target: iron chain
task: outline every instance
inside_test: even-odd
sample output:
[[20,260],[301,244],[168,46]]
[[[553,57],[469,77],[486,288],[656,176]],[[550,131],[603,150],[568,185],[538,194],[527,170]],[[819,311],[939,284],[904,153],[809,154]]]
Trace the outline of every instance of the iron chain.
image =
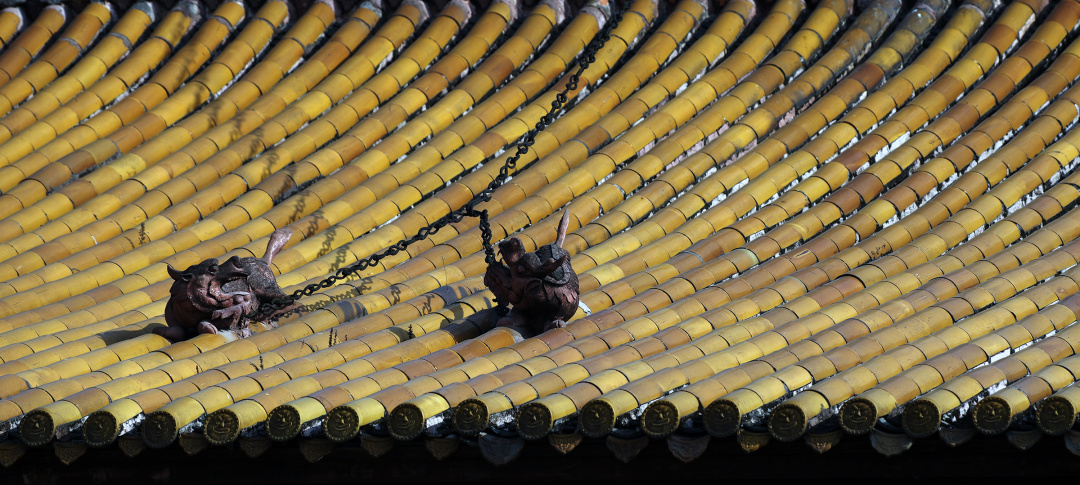
[[364,269],[378,265],[380,261],[406,251],[408,247],[433,235],[446,226],[460,222],[464,217],[475,217],[479,219],[479,227],[484,248],[485,260],[488,265],[496,264],[496,257],[492,241],[493,234],[489,223],[487,210],[476,209],[479,204],[490,201],[494,191],[508,180],[518,161],[535,143],[535,137],[556,119],[557,115],[569,99],[568,94],[578,88],[581,77],[589,66],[596,62],[596,54],[610,38],[611,31],[620,23],[628,3],[613,2],[612,16],[603,29],[588,45],[579,57],[577,70],[570,75],[562,91],[557,93],[548,112],[516,144],[516,153],[508,157],[496,176],[488,186],[462,207],[421,228],[414,236],[401,240],[382,251],[361,259],[351,265],[340,268],[320,282],[309,284],[285,297],[262,303],[252,317],[257,320],[287,308],[301,298],[315,294],[320,290],[330,288],[339,281],[358,273]]

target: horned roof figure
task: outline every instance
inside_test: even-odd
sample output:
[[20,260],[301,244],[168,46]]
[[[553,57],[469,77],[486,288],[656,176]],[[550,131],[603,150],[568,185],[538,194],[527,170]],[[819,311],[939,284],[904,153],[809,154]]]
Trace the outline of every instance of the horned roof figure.
[[514,327],[527,337],[555,328],[561,328],[576,313],[579,302],[579,289],[578,278],[571,265],[569,255],[562,247],[569,222],[569,211],[564,211],[559,226],[556,242],[539,247],[535,252],[526,252],[521,241],[514,236],[497,244],[503,261],[489,266],[484,281],[496,296],[496,302],[501,306],[510,306],[510,312],[504,317],[500,318],[496,325]]
[[[220,265],[214,257],[180,271],[168,265],[168,271],[174,282],[170,290],[171,296],[164,313],[168,327],[156,329],[155,332],[173,341],[188,339],[198,334],[230,331],[242,338],[251,335],[249,315],[253,314],[262,302],[286,297],[285,293],[279,288],[270,267],[273,257],[285,246],[292,234],[287,229],[279,229],[271,235],[263,258],[233,256]],[[266,317],[266,321],[271,321],[286,310],[282,310]]]

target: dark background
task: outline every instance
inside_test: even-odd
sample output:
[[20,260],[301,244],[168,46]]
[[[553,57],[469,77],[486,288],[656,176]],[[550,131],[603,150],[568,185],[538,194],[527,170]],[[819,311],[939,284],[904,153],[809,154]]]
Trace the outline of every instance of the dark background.
[[257,458],[248,458],[239,448],[211,447],[191,457],[176,445],[162,450],[147,449],[133,458],[126,457],[116,446],[90,450],[71,465],[63,465],[49,448],[30,450],[10,468],[0,468],[0,484],[140,482],[169,483],[301,483],[513,480],[518,481],[637,480],[696,480],[844,478],[899,479],[942,478],[1027,478],[1050,477],[1074,478],[1080,474],[1080,458],[1068,451],[1061,437],[1043,437],[1033,448],[1022,452],[1003,437],[978,436],[962,446],[953,449],[936,437],[916,441],[910,451],[888,458],[873,450],[868,437],[845,436],[832,450],[820,455],[801,442],[787,443],[773,442],[756,452],[747,454],[731,439],[712,439],[703,455],[688,464],[673,458],[664,441],[654,441],[629,463],[618,461],[601,440],[587,440],[565,456],[543,442],[529,442],[516,461],[498,468],[484,459],[477,447],[462,444],[454,454],[442,461],[436,461],[419,440],[399,443],[385,455],[374,459],[357,444],[340,445],[315,464],[306,462],[296,442],[275,445]]

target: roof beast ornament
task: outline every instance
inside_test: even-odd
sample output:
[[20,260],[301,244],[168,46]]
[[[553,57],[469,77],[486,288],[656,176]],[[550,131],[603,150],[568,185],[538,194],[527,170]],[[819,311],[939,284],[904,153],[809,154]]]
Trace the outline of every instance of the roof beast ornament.
[[[263,258],[233,256],[220,265],[214,257],[180,271],[168,265],[168,271],[174,282],[170,290],[171,295],[164,312],[167,327],[154,329],[155,333],[173,341],[185,340],[204,333],[216,334],[222,331],[230,331],[240,338],[251,336],[250,324],[255,321],[250,318],[261,303],[287,297],[278,285],[270,267],[273,257],[285,246],[292,233],[286,229],[279,229],[271,235]],[[264,323],[271,321],[291,308],[287,307],[265,316],[260,314],[258,321]]]
[[522,243],[517,237],[511,237],[497,244],[503,261],[489,264],[483,281],[495,295],[497,304],[501,307],[511,306],[508,314],[497,321],[495,325],[514,327],[526,338],[554,328],[562,328],[577,310],[579,303],[579,284],[577,276],[570,263],[569,255],[562,247],[569,221],[569,212],[565,210],[560,222],[556,242],[542,246],[532,253],[526,252]]

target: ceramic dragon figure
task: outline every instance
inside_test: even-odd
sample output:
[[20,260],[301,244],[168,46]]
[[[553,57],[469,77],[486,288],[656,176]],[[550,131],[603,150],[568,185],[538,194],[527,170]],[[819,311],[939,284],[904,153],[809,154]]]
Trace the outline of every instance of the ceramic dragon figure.
[[[168,265],[168,271],[174,282],[170,289],[171,295],[164,312],[167,327],[155,329],[155,333],[174,341],[184,340],[202,333],[234,332],[237,337],[248,337],[251,333],[249,315],[253,314],[261,303],[287,297],[278,285],[270,267],[273,258],[284,246],[292,235],[287,229],[279,229],[271,235],[263,258],[233,256],[220,265],[217,259],[210,258],[181,272]],[[266,321],[272,320],[289,309],[285,308],[266,317]]]
[[570,264],[569,255],[562,247],[569,221],[569,213],[565,211],[560,222],[556,242],[542,246],[532,253],[526,252],[522,242],[514,236],[501,242],[497,246],[504,262],[489,265],[483,282],[492,290],[500,307],[510,305],[510,312],[499,320],[495,325],[515,327],[526,338],[554,328],[562,328],[577,310],[579,303],[579,285],[577,276]]

